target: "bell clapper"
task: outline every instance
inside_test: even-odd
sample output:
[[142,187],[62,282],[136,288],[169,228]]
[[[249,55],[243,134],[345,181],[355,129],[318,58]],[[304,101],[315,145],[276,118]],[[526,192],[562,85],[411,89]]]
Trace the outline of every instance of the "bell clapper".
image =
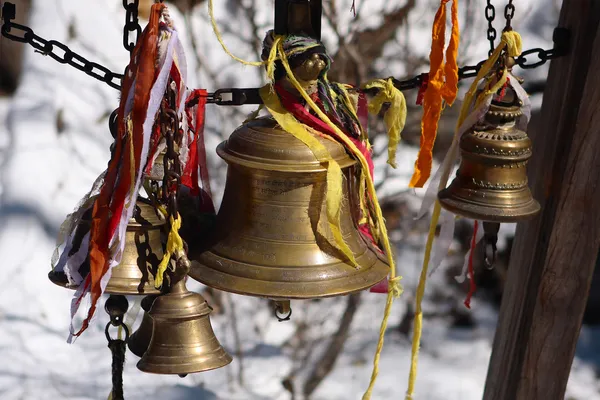
[[275,301],[275,309],[274,311],[275,315],[279,322],[289,321],[291,318],[292,312],[291,305],[289,300],[281,300],[279,301]]
[[488,222],[483,222],[484,236],[484,265],[489,269],[493,269],[497,256],[497,250],[498,234],[500,226],[500,223]]

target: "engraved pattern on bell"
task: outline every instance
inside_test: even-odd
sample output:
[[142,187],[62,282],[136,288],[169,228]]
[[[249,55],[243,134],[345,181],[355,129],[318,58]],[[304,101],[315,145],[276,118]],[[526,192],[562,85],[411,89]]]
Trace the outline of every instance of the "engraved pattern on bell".
[[343,169],[344,178],[341,217],[342,234],[361,268],[356,268],[344,261],[340,251],[335,246],[326,215],[326,168],[318,162],[305,144],[281,129],[271,118],[261,118],[238,128],[228,141],[218,147],[218,154],[228,162],[227,182],[223,199],[217,218],[216,231],[212,241],[206,247],[190,246],[191,271],[190,276],[209,286],[236,293],[279,299],[299,299],[341,295],[365,289],[383,280],[390,270],[382,255],[372,248],[356,227],[351,211],[358,200],[354,162],[346,153],[343,146],[332,140],[318,137]]
[[[128,224],[125,238],[126,242],[121,262],[112,269],[110,278],[105,291],[106,294],[134,295],[145,294],[157,294],[161,292],[154,287],[154,274],[163,255],[163,244],[161,238],[161,233],[166,223],[164,216],[145,199],[138,198],[134,215]],[[64,272],[52,271],[48,275],[50,280],[57,285],[72,289],[77,287],[71,287]]]
[[201,295],[187,290],[184,279],[173,286],[170,292],[156,298],[148,314],[152,318],[153,324],[151,340],[145,353],[136,366],[142,371],[150,373],[183,375],[191,373],[206,371],[222,367],[229,364],[232,360],[231,356],[223,349],[215,335],[210,322],[209,315],[212,310]]
[[520,107],[512,105],[507,107],[493,102],[483,121],[464,134],[460,140],[461,163],[456,177],[447,189],[441,190],[438,195],[441,205],[446,209],[459,215],[474,219],[498,222],[515,222],[533,217],[540,211],[539,203],[534,199],[528,186],[526,165],[532,154],[532,144],[527,134],[516,127],[516,119],[522,115]]

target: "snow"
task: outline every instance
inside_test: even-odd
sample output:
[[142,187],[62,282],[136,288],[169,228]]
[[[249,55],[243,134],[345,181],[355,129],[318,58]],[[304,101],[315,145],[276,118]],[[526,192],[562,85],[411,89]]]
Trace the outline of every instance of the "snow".
[[[72,69],[26,49],[23,81],[13,99],[0,99],[0,136],[0,252],[3,256],[3,287],[0,298],[0,399],[56,399],[81,400],[106,398],[110,390],[110,355],[104,335],[105,315],[100,309],[89,330],[73,345],[66,344],[72,292],[53,285],[47,279],[57,228],[106,165],[111,140],[107,127],[107,117],[118,104],[118,92]],[[234,357],[233,363],[225,368],[182,378],[145,374],[136,369],[137,358],[128,352],[124,376],[126,399],[131,400],[155,398],[175,399],[286,400],[291,398],[280,382],[290,374],[305,379],[336,329],[346,304],[342,298],[309,302],[293,302],[293,321],[282,323],[275,320],[265,300],[226,294],[223,312],[211,314],[212,325],[219,340]],[[444,278],[446,262],[428,283],[425,311],[438,313],[425,319],[415,400],[481,399],[498,311],[477,296],[472,303],[476,328],[454,328],[445,313],[453,304],[441,305],[433,300],[435,294],[452,292]],[[91,60],[97,60],[115,71],[121,71],[129,56],[122,48],[121,24],[125,14],[118,0],[53,1],[33,0],[34,11],[28,23],[42,37],[63,41]],[[313,394],[315,400],[359,400],[368,384],[385,297],[365,292],[349,332],[349,338],[334,369]],[[397,330],[409,304],[413,302],[425,241],[422,231],[409,231],[397,245],[398,263],[406,293],[394,304],[373,399],[403,399],[407,384],[411,342]],[[209,26],[205,6],[186,18],[172,9],[171,13],[185,40],[192,87],[199,83],[210,90],[221,87],[252,87],[262,83],[262,70],[238,64],[224,55]],[[567,391],[567,399],[600,400],[600,384],[596,375],[600,357],[596,330],[584,326]],[[556,10],[536,0],[522,0],[515,21],[525,40],[524,48],[551,46],[551,28],[556,20]],[[400,29],[384,55],[408,51],[416,56],[427,57],[435,1],[424,1],[410,17],[411,30]],[[421,191],[406,191],[417,150],[402,143],[398,150],[398,170],[386,170],[385,158],[377,160],[377,180],[386,179],[379,196],[390,197],[404,190],[409,212],[417,212]],[[225,169],[213,150],[253,108],[229,109],[209,108],[207,145],[219,202]],[[216,1],[215,12],[227,44],[236,55],[255,61],[257,57],[248,44],[254,33],[248,24],[235,23],[244,11],[233,7],[231,1]],[[339,6],[340,25],[350,36],[354,29],[377,25],[382,9],[390,11],[405,1],[357,0],[365,4],[359,20],[353,20],[349,11],[350,0]],[[463,54],[463,62],[473,63],[486,55],[488,43],[473,36]],[[256,24],[261,38],[272,18],[271,0],[257,0]],[[387,63],[379,69],[381,76],[393,75],[401,78],[407,70],[403,63]],[[477,7],[473,22],[475,35],[486,30],[482,7]],[[324,25],[324,38],[333,50],[336,46],[330,25]],[[545,68],[524,74],[527,78],[543,79]],[[193,31],[199,53],[196,59],[188,38]],[[502,241],[515,229],[509,225],[502,227]],[[190,290],[202,291],[202,285],[189,281]],[[376,150],[385,145],[378,138]],[[77,37],[69,37],[69,25]],[[234,331],[233,315],[240,332]],[[302,355],[307,356],[307,365],[302,364]],[[303,337],[297,333],[308,326]]]

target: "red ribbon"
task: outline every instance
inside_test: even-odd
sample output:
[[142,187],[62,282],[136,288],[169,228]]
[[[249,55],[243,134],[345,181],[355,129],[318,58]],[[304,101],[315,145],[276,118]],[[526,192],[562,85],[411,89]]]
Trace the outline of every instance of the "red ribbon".
[[476,243],[476,239],[478,228],[478,223],[477,219],[474,223],[474,230],[471,242],[471,247],[469,256],[468,267],[468,274],[470,278],[470,286],[469,291],[465,300],[464,303],[469,310],[470,308],[471,299],[477,288],[476,286],[474,272],[473,262],[473,258],[475,250]]
[[429,80],[429,74],[426,73],[421,75],[422,76],[422,80],[418,93],[416,101],[417,106],[418,105],[423,105],[424,97],[428,86]]

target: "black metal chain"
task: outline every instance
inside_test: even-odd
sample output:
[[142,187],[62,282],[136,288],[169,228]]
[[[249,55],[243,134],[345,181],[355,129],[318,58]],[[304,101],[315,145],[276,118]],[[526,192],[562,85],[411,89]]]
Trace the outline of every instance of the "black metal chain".
[[504,29],[504,31],[511,31],[512,29],[511,22],[514,17],[515,10],[515,6],[513,4],[513,0],[509,0],[504,13],[506,21],[506,25]]
[[487,0],[487,4],[485,8],[485,17],[488,22],[487,39],[489,40],[490,44],[489,56],[491,56],[494,51],[495,47],[495,41],[497,37],[497,32],[493,25],[495,17],[495,7],[492,5],[491,0]]
[[70,50],[69,47],[55,40],[46,40],[36,35],[30,27],[11,22],[15,17],[15,5],[7,2],[3,4],[2,15],[3,23],[1,29],[2,36],[14,41],[29,44],[40,53],[50,57],[62,64],[67,64],[85,73],[90,76],[106,83],[115,89],[120,90],[120,83],[122,76],[97,63],[88,60],[82,56]]
[[[138,15],[139,5],[139,0],[134,0],[131,3],[130,0],[123,0],[123,6],[126,11],[126,17],[123,34],[123,44],[126,50],[132,53],[142,33],[142,29],[139,23]],[[132,33],[133,35],[133,41],[132,38]]]
[[[34,34],[31,28],[11,22],[15,17],[14,3],[4,2],[2,17],[4,22],[1,28],[1,32],[3,36],[15,41],[29,44],[42,54],[47,55],[63,64],[68,64],[103,82],[120,91],[121,87],[117,81],[122,80],[123,75],[112,72],[108,69],[73,52],[65,44],[52,40],[48,41]],[[545,64],[548,60],[564,56],[568,53],[569,47],[570,31],[565,28],[556,28],[553,36],[554,48],[546,50],[539,48],[526,50],[515,60],[517,65],[524,69],[533,69]],[[221,89],[208,94],[207,103],[228,106],[237,106],[247,104],[262,104],[257,88],[247,89],[239,89]],[[404,91],[420,88],[427,74],[421,74],[406,80],[399,80],[393,77],[394,84],[399,90]],[[475,77],[485,61],[481,61],[475,66],[465,66],[459,69],[459,80]],[[511,0],[506,13],[511,19],[514,14],[514,7]],[[13,29],[25,32],[21,37],[11,33]],[[61,52],[54,52],[55,48],[60,48]]]

